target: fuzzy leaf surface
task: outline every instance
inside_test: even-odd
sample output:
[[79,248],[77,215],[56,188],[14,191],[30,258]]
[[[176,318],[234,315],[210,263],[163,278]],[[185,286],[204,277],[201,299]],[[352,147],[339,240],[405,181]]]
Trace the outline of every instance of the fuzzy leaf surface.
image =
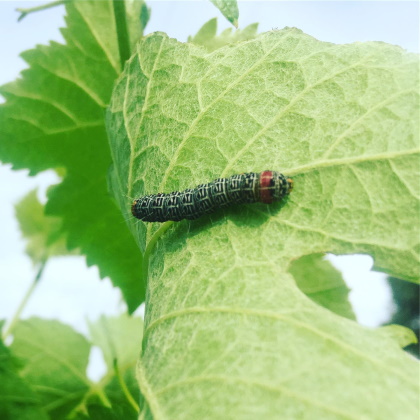
[[115,88],[107,117],[114,167],[111,181],[124,214],[129,217],[129,197],[186,189],[216,178],[249,171],[278,170],[294,178],[295,188],[288,200],[270,206],[258,204],[226,209],[192,222],[174,223],[161,237],[157,225],[132,221],[131,228],[140,247],[150,255],[143,350],[138,375],[142,399],[141,418],[214,419],[281,418],[418,418],[418,364],[399,348],[416,339],[410,331],[397,327],[373,330],[337,315],[312,301],[297,286],[288,270],[292,261],[308,254],[331,252],[336,254],[367,253],[374,257],[376,267],[410,281],[418,281],[419,222],[418,57],[394,46],[375,42],[338,45],[322,42],[291,28],[259,35],[256,39],[228,46],[210,53],[192,44],[180,43],[156,32],[142,40]]
[[[33,175],[49,168],[64,168],[64,180],[49,192],[46,210],[48,214],[62,219],[61,232],[67,237],[69,249],[79,248],[86,257],[88,265],[98,265],[101,277],[109,276],[115,286],[120,287],[131,312],[144,300],[144,289],[138,278],[141,257],[129,232],[108,191],[106,179],[111,160],[104,122],[104,110],[109,101],[114,81],[121,71],[112,5],[112,1],[66,1],[66,28],[62,29],[65,45],[54,42],[23,53],[22,57],[30,67],[22,73],[21,78],[0,88],[0,93],[6,98],[6,103],[0,106],[0,158],[3,162],[12,163],[14,169],[28,168]],[[129,13],[128,26],[131,41],[134,45],[141,35],[140,16],[143,2],[129,2],[127,9]]]

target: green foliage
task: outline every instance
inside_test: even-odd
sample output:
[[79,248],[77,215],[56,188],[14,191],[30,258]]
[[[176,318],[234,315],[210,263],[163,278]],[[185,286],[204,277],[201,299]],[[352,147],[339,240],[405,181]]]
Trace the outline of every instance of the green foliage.
[[258,28],[258,22],[250,25],[241,30],[239,29],[232,31],[232,27],[225,30],[217,37],[217,18],[213,18],[204,24],[200,29],[195,36],[188,37],[188,41],[205,47],[210,52],[222,47],[226,45],[255,38]]
[[[137,375],[140,391],[141,418],[201,419],[284,418],[418,418],[418,364],[400,349],[416,341],[411,331],[394,325],[374,330],[355,324],[341,277],[321,256],[326,252],[371,254],[377,268],[414,282],[419,281],[419,224],[418,57],[383,43],[332,44],[320,42],[293,28],[256,35],[257,24],[236,32],[225,31],[217,37],[216,20],[209,21],[188,43],[180,43],[159,32],[138,41],[150,12],[143,2],[125,2],[126,26],[115,24],[113,4],[108,1],[68,1],[64,45],[54,43],[22,54],[30,66],[17,81],[0,88],[7,104],[0,105],[0,158],[18,168],[29,168],[33,175],[50,167],[63,173],[63,182],[50,191],[46,219],[33,192],[17,210],[25,236],[30,239],[30,254],[36,262],[57,253],[64,238],[122,290],[131,312],[144,299],[145,291],[139,277],[148,282],[146,325]],[[49,419],[137,419],[138,388],[134,370],[142,339],[142,321],[124,316],[117,319],[102,318],[90,326],[90,340],[56,321],[33,319],[16,324],[11,352],[0,345],[0,418]],[[167,223],[161,227],[132,220],[129,209],[132,196],[191,187],[221,176],[266,169],[280,170],[295,179],[295,190],[285,202],[269,206],[258,204],[228,209],[192,222]],[[87,379],[86,368],[92,344],[101,349],[108,371],[97,384]],[[236,1],[213,1],[236,26],[238,15]],[[132,55],[111,96],[112,87],[127,53],[127,41]],[[107,117],[110,153],[103,116],[110,101]],[[18,378],[15,359],[24,364]],[[120,210],[108,193],[107,182]]]
[[[420,286],[416,284],[405,282],[399,279],[390,277],[388,278],[388,282],[391,288],[395,307],[393,316],[389,323],[402,325],[412,329],[416,336],[418,341],[420,334],[420,308],[419,304],[420,300]],[[420,358],[420,346],[418,342],[411,344],[408,348],[404,349],[418,358]]]
[[[49,321],[33,318],[27,321],[21,321],[14,330],[14,340],[11,346],[12,353],[24,362],[24,367],[21,372],[23,379],[35,392],[40,401],[44,412],[48,413],[49,418],[60,420],[72,415],[82,419],[88,413],[108,411],[115,406],[110,414],[129,413],[124,419],[137,419],[136,410],[129,404],[114,370],[114,365],[108,363],[110,357],[117,361],[120,374],[129,391],[136,400],[138,399],[138,389],[135,379],[134,372],[141,346],[143,324],[140,318],[130,318],[126,314],[116,318],[102,318],[96,323],[90,325],[92,344],[99,347],[107,362],[107,372],[97,384],[87,379],[86,372],[91,344],[87,339],[69,327],[56,321]],[[22,398],[22,402],[33,404],[36,398]],[[11,394],[15,399],[19,394],[15,390],[16,394]]]
[[28,243],[26,248],[26,252],[32,260],[34,264],[44,262],[48,257],[55,256],[61,256],[70,254],[65,244],[66,240],[61,229],[61,219],[57,217],[47,216],[44,213],[44,207],[38,200],[37,195],[37,191],[33,190],[26,195],[20,202],[15,205],[16,217],[19,223],[21,232]]
[[327,308],[333,312],[344,317],[355,320],[354,314],[348,299],[349,290],[344,281],[341,274],[329,261],[325,260],[323,254],[315,254],[313,255],[306,255],[291,263],[289,271],[293,276],[299,289],[315,302]]
[[95,323],[89,323],[90,334],[93,344],[99,347],[103,353],[105,361],[109,371],[113,371],[114,361],[116,358],[121,369],[125,366],[132,366],[133,361],[138,359],[141,346],[141,333],[142,323],[139,318],[133,318],[126,315],[122,315],[117,318],[108,318],[103,316]]
[[[164,235],[157,225],[131,221],[131,227],[141,248],[150,255],[142,363],[138,370],[143,418],[275,418],[280,412],[284,418],[415,418],[418,414],[418,364],[399,348],[416,340],[411,331],[397,327],[375,330],[367,329],[314,303],[301,292],[289,272],[295,259],[314,253],[367,253],[373,256],[376,267],[412,281],[418,281],[419,146],[418,141],[418,57],[385,43],[328,44],[314,39],[294,28],[262,34],[256,38],[207,53],[203,48],[175,41],[158,32],[143,39],[116,85],[107,117],[114,166],[111,181],[123,213],[128,217],[128,202],[120,197],[184,189],[215,178],[243,172],[276,169],[294,177],[295,189],[287,201],[276,205],[250,205],[218,212],[194,222],[166,223]],[[312,263],[302,273],[316,275],[329,269]],[[334,298],[345,299],[346,292]]]
[[47,420],[47,416],[40,408],[39,401],[36,395],[32,390],[20,377],[18,373],[19,363],[11,354],[8,348],[4,346],[3,342],[0,339],[0,418],[6,420]]
[[86,374],[90,345],[85,338],[68,327],[56,321],[44,321],[36,317],[28,321],[21,321],[14,329],[14,339],[11,349],[16,356],[24,360],[25,366],[22,372],[23,377],[37,393],[41,401],[42,406],[46,412],[50,412],[52,417],[62,418],[80,403],[83,396],[88,390],[90,386]]
[[235,27],[238,27],[238,23],[239,13],[237,2],[236,0],[210,0],[221,12]]
[[[120,213],[108,192],[106,175],[111,162],[103,115],[110,98],[113,84],[121,69],[112,1],[74,1],[66,3],[67,17],[67,27],[61,30],[67,45],[54,43],[25,52],[21,55],[31,67],[22,73],[22,78],[1,87],[0,92],[8,101],[0,106],[0,160],[14,164],[13,169],[28,168],[33,175],[49,168],[65,168],[63,181],[49,192],[46,210],[48,215],[60,217],[62,221],[59,236],[67,237],[69,249],[79,248],[86,257],[88,265],[96,264],[99,268],[101,277],[110,276],[114,285],[120,287],[130,310],[134,310],[144,299],[144,288],[139,279],[141,257]],[[143,2],[128,2],[127,11],[128,15],[127,24],[132,49],[141,35],[140,16],[144,11]]]

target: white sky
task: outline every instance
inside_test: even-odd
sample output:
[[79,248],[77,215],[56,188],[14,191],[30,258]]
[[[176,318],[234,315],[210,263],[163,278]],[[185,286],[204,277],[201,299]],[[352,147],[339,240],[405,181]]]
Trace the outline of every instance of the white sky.
[[[419,6],[418,1],[353,1],[349,2],[247,1],[239,4],[240,15],[239,22],[241,29],[251,23],[260,22],[259,32],[286,26],[295,26],[320,40],[341,43],[376,40],[399,45],[413,52],[418,52]],[[114,289],[108,280],[98,281],[98,270],[94,267],[87,269],[83,257],[54,258],[49,262],[42,281],[23,313],[23,319],[33,315],[58,319],[70,324],[81,331],[86,331],[85,318],[95,319],[101,314],[118,314],[125,308],[118,289]],[[29,258],[24,254],[25,243],[21,238],[15,218],[13,205],[31,189],[39,187],[40,197],[44,197],[46,187],[57,180],[52,173],[44,173],[34,177],[27,177],[27,171],[12,171],[9,165],[0,165],[0,319],[7,319],[11,317],[35,274]],[[45,2],[33,1],[0,1],[0,84],[12,81],[26,65],[18,56],[21,51],[52,40],[62,41],[58,28],[64,26],[64,10],[63,6],[29,15],[18,24],[15,7],[32,7]],[[376,326],[388,318],[391,305],[389,289],[385,285],[383,274],[370,272],[372,261],[368,256],[355,257],[349,256],[339,257],[331,256],[332,262],[343,271],[346,280],[353,289],[351,298],[360,323],[370,326]],[[183,42],[208,20],[217,16],[219,21],[219,31],[231,26],[209,1],[154,1],[147,2],[153,11],[146,32],[163,31]]]

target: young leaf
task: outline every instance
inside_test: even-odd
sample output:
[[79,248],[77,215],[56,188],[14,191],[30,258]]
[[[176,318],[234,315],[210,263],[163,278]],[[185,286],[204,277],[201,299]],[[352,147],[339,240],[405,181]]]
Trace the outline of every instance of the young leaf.
[[[137,364],[141,349],[143,323],[142,319],[131,317],[123,314],[118,317],[110,318],[102,316],[96,323],[89,323],[90,335],[93,344],[98,346],[102,351],[108,370],[101,382],[105,384],[104,390],[108,398],[112,405],[112,413],[119,419],[137,419],[138,410],[139,390],[135,375],[135,368]],[[93,407],[89,405],[89,413],[91,417],[96,418],[93,413],[97,413],[106,410],[106,407]],[[116,366],[121,377],[117,379],[115,370]],[[122,379],[124,385],[120,384]]]
[[189,36],[188,41],[198,45],[202,45],[210,52],[229,44],[254,38],[257,34],[258,27],[258,23],[250,24],[242,30],[238,29],[233,32],[231,28],[224,30],[220,35],[216,36],[217,28],[217,18],[213,18],[203,25],[194,37]]
[[221,12],[236,28],[238,27],[238,23],[239,13],[237,2],[236,0],[210,0]]
[[143,418],[197,419],[258,417],[263,418],[324,418],[416,418],[418,414],[418,364],[400,349],[400,344],[415,340],[411,332],[396,327],[387,331],[367,329],[314,303],[300,291],[288,270],[293,260],[312,253],[369,253],[375,260],[376,267],[412,281],[418,281],[419,196],[418,93],[418,57],[386,43],[329,44],[315,40],[295,28],[261,34],[256,39],[222,48],[210,54],[191,44],[179,43],[158,32],[143,39],[115,87],[107,118],[114,164],[113,183],[118,197],[185,189],[219,177],[248,171],[277,170],[294,177],[295,188],[287,201],[269,206],[258,204],[227,209],[192,222],[168,223],[162,236],[156,224],[132,223],[138,244],[150,254],[143,354],[138,372]]
[[[15,169],[29,168],[31,175],[49,168],[65,168],[65,176],[62,182],[50,191],[46,211],[50,215],[62,218],[62,233],[67,236],[69,248],[78,248],[86,255],[88,265],[98,264],[101,277],[110,276],[114,285],[120,287],[130,310],[134,310],[144,298],[144,288],[139,279],[141,260],[135,243],[108,192],[106,181],[106,175],[111,162],[103,115],[109,100],[114,81],[121,69],[112,1],[78,1],[66,2],[67,27],[61,30],[67,44],[52,43],[23,53],[23,57],[31,67],[22,73],[22,78],[0,88],[0,92],[8,101],[0,106],[0,160],[12,163]],[[144,10],[142,2],[134,2],[126,7],[129,14],[127,21],[130,42],[135,43],[141,35],[140,12]]]
[[409,283],[396,278],[389,277],[388,282],[392,291],[394,307],[394,312],[392,317],[387,323],[402,325],[412,329],[417,338],[417,342],[404,349],[420,359],[420,347],[418,342],[420,334],[420,308],[419,304],[420,300],[420,285]]
[[44,215],[44,207],[39,201],[37,197],[37,191],[34,190],[29,193],[18,203],[15,206],[16,217],[19,223],[20,229],[24,237],[28,242],[26,248],[26,252],[35,264],[43,262],[50,256],[58,256],[75,254],[75,252],[69,252],[65,244],[65,238],[61,229],[61,219],[56,217],[48,216]]
[[336,269],[329,261],[325,260],[323,254],[313,254],[304,256],[291,263],[289,271],[293,276],[300,290],[315,302],[329,309],[333,312],[344,317],[355,320],[356,319],[348,299],[349,290],[344,281],[341,272]]
[[89,323],[90,335],[93,344],[98,346],[103,353],[108,369],[113,372],[114,366],[114,360],[117,360],[120,369],[124,366],[129,366],[134,367],[137,360],[140,354],[141,348],[143,324],[142,319],[128,316],[123,314],[116,318],[110,318],[103,316],[95,323]]

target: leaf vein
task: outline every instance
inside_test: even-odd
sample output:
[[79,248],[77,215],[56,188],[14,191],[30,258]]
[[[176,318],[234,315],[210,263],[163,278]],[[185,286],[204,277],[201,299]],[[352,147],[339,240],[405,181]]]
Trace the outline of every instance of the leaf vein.
[[229,377],[222,375],[202,375],[200,376],[193,377],[175,382],[157,391],[156,394],[163,394],[170,391],[177,386],[182,386],[204,382],[216,382],[240,384],[259,387],[267,391],[273,392],[281,394],[285,394],[310,406],[315,406],[325,411],[339,415],[346,419],[357,420],[361,418],[321,403],[320,402],[276,384],[275,385],[259,381],[236,377]]
[[183,316],[187,316],[193,314],[197,315],[214,313],[223,314],[228,314],[253,317],[252,316],[272,319],[286,322],[297,327],[313,333],[316,336],[335,344],[339,347],[348,351],[363,359],[367,360],[373,364],[380,366],[383,371],[387,371],[399,377],[405,381],[417,387],[417,385],[399,371],[386,364],[379,361],[375,358],[369,356],[357,349],[355,347],[339,338],[325,332],[304,322],[293,319],[283,314],[270,311],[257,310],[246,308],[214,307],[191,307],[171,312],[156,319],[150,323],[144,331],[143,341],[146,341],[148,336],[159,324],[176,319]]

